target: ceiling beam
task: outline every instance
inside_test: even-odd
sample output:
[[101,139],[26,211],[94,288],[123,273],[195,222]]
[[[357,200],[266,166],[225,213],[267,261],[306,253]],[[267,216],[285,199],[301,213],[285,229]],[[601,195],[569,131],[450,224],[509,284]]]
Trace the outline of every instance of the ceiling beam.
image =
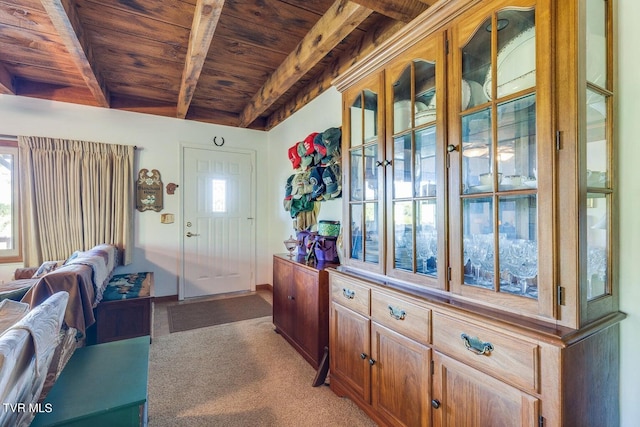
[[262,87],[253,97],[241,113],[239,119],[238,127],[247,127],[263,112],[268,108],[294,84],[320,61],[339,43],[374,11],[347,0],[337,0],[311,29],[298,45],[296,49],[288,55],[284,61],[271,75]]
[[72,0],[40,0],[58,34],[69,53],[72,61],[78,68],[89,90],[93,95],[99,106],[108,108],[110,103],[110,98],[108,90],[95,62],[90,41],[81,23],[75,4]]
[[373,26],[374,31],[368,31],[342,55],[338,57],[318,75],[311,80],[309,84],[296,93],[285,105],[271,114],[267,120],[266,129],[269,130],[285,120],[299,110],[326,90],[330,88],[334,79],[345,72],[355,63],[366,56],[406,25],[402,22],[381,16],[379,22]]
[[[407,23],[411,21],[421,13],[428,8],[429,3],[416,0],[351,0],[354,2],[395,20]],[[432,0],[431,3],[432,3],[436,0]]]
[[0,94],[8,94],[15,95],[15,87],[12,76],[6,68],[0,63]]
[[216,28],[225,0],[197,0],[189,41],[189,45],[180,86],[177,108],[177,117],[183,119],[186,117],[190,105]]

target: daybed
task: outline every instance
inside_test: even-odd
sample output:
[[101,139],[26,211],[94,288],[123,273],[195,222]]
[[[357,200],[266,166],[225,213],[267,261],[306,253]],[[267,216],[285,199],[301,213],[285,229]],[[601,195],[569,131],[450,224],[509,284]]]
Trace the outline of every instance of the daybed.
[[38,410],[47,410],[36,405],[43,389],[49,368],[59,345],[60,330],[69,295],[65,292],[58,292],[36,307],[30,310],[27,304],[7,299],[0,303],[0,373],[0,399],[3,404],[0,410],[0,426],[28,426]]
[[[0,336],[0,351],[14,322],[10,315],[30,308],[29,315],[35,318],[31,321],[38,323],[41,317],[30,314],[42,312],[42,305],[59,300],[59,295],[65,295],[61,321],[56,328],[50,329],[48,338],[54,341],[53,350],[46,360],[46,368],[39,362],[38,367],[31,381],[38,382],[43,381],[34,396],[20,394],[20,385],[11,380],[22,374],[21,368],[11,369],[2,364],[0,374],[0,392],[3,398],[2,403],[34,403],[42,401],[77,347],[84,345],[87,329],[95,322],[94,309],[102,299],[102,294],[119,261],[117,249],[112,245],[99,245],[88,251],[75,253],[63,263],[52,262],[42,264],[54,270],[42,272],[31,278],[26,277],[33,274],[33,269],[18,269],[14,275],[15,280],[0,287],[0,298],[8,297],[0,303],[5,306],[4,314],[0,312],[0,325],[11,328]],[[6,404],[1,414],[7,417]],[[21,302],[12,301],[18,299],[22,292]],[[3,356],[0,352],[0,365],[3,361]],[[3,423],[0,418],[0,425],[12,425]]]

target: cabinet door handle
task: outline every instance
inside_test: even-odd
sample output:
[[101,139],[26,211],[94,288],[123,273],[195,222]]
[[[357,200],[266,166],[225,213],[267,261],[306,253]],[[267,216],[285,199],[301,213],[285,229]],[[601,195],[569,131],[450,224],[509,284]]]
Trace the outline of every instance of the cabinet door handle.
[[369,360],[369,364],[372,366],[377,362],[373,359],[371,357]]
[[460,335],[464,343],[465,347],[470,351],[478,355],[482,355],[486,354],[488,355],[494,350],[494,346],[489,342],[482,342],[479,338],[475,337],[470,337],[464,333]]
[[360,358],[363,359],[363,360],[367,358],[366,352],[365,354],[364,352],[360,354]]
[[286,297],[290,300],[295,300],[295,297],[290,295]]
[[441,405],[440,401],[436,399],[433,399],[431,402],[431,406],[436,409],[438,409]]
[[406,316],[406,312],[403,310],[395,307],[391,305],[388,305],[389,312],[390,316],[397,320],[404,320]]
[[343,288],[343,296],[348,299],[354,299],[355,295],[355,291],[345,288]]

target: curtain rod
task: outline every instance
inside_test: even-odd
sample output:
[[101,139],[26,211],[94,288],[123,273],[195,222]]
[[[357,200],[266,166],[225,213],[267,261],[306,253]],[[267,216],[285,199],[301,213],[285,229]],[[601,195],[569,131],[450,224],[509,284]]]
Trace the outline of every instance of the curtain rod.
[[[8,140],[13,141],[18,141],[18,137],[13,135],[10,135],[0,134],[0,139]],[[134,150],[138,150],[139,148],[137,145],[135,145],[133,146]],[[143,148],[141,147],[140,147],[141,150]]]

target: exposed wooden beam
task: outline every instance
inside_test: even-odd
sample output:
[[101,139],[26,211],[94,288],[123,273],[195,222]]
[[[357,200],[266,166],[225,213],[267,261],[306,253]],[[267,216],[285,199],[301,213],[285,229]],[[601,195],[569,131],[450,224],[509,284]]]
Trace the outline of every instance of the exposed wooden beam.
[[78,68],[88,88],[96,100],[99,106],[104,107],[109,107],[109,92],[94,59],[91,44],[85,31],[84,30],[73,0],[41,0],[41,2],[69,53],[72,61]]
[[179,93],[177,108],[177,118],[185,118],[189,109],[190,104],[202,70],[225,0],[197,0],[189,41],[189,46],[183,71]]
[[77,87],[37,82],[17,78],[15,81],[16,95],[41,99],[72,103],[76,104],[92,106],[99,106],[92,93],[85,87]]
[[406,23],[411,21],[421,13],[428,8],[428,3],[422,2],[418,0],[351,0],[354,2],[371,9],[381,14],[396,20]]
[[240,115],[239,127],[245,127],[249,125],[281,96],[301,77],[305,74],[374,11],[347,0],[337,0],[310,30],[297,47],[271,75],[259,91],[253,97]]
[[15,88],[12,76],[6,68],[0,63],[0,94],[10,94],[15,95]]
[[285,120],[303,107],[330,87],[333,80],[346,71],[355,63],[366,56],[406,25],[402,22],[384,17],[380,17],[382,18],[378,24],[374,26],[375,30],[366,32],[358,42],[353,44],[353,47],[334,60],[332,64],[312,80],[281,108],[273,112],[267,120],[266,129],[269,130]]

